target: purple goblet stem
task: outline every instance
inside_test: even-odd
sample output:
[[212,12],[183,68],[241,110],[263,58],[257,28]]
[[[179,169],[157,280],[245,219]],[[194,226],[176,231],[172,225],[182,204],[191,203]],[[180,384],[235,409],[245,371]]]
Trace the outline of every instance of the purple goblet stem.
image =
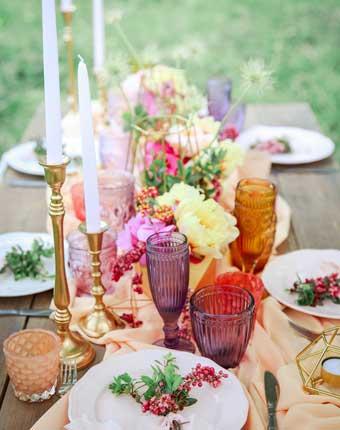
[[188,291],[189,279],[189,250],[186,237],[180,233],[176,232],[167,232],[153,234],[147,241],[146,248],[146,257],[149,281],[152,295],[155,305],[164,322],[164,328],[165,340],[160,342],[166,347],[174,349],[178,348],[182,349],[193,350],[192,344],[184,345],[179,338],[179,329],[177,323],[182,310],[185,304]]
[[179,343],[179,328],[177,323],[178,317],[174,323],[168,322],[164,319],[164,325],[163,329],[165,337],[164,341],[164,345],[168,348],[172,349],[176,349]]

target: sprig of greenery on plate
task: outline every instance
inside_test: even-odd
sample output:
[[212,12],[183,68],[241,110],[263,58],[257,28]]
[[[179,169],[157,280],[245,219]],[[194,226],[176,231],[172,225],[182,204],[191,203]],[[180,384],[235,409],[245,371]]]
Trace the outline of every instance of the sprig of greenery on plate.
[[31,249],[24,251],[20,245],[13,246],[10,251],[6,253],[4,266],[0,269],[0,273],[4,273],[7,269],[13,273],[16,282],[25,278],[37,279],[45,281],[53,276],[49,274],[45,267],[43,257],[48,258],[52,257],[54,253],[53,247],[45,244],[41,239],[34,239]]
[[323,305],[324,301],[328,299],[329,300],[336,304],[340,304],[340,278],[339,273],[331,273],[333,274],[314,278],[308,278],[303,281],[300,277],[294,282],[293,287],[288,290],[292,294],[297,294],[297,304],[303,306],[310,306],[314,307],[319,305]]
[[[222,371],[216,372],[214,367],[203,366],[199,363],[185,376],[180,375],[178,366],[176,364],[176,358],[170,353],[165,355],[163,361],[156,360],[154,365],[151,366],[152,376],[143,375],[138,378],[134,378],[126,372],[113,378],[113,382],[108,386],[112,393],[117,396],[124,395],[129,395],[137,401],[142,407],[142,412],[148,412],[154,415],[161,416],[166,416],[171,413],[177,413],[187,407],[194,405],[198,400],[189,395],[193,387],[201,388],[204,382],[216,389],[221,383],[223,378],[227,378],[228,374]],[[174,423],[172,428],[181,428],[175,426],[181,423]]]

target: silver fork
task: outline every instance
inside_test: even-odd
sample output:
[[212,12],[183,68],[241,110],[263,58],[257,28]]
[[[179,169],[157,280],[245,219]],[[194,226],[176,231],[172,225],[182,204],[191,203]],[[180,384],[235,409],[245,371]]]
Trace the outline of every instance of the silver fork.
[[62,396],[68,392],[73,386],[77,381],[77,365],[76,360],[66,360],[68,361],[63,361],[61,366],[60,373],[60,385],[58,391],[58,396]]

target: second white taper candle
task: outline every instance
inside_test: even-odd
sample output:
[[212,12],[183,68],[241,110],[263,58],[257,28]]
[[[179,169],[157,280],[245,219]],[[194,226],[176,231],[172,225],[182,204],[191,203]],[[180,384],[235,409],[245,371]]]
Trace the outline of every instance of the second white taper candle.
[[86,64],[81,60],[78,66],[78,85],[79,103],[80,125],[82,148],[83,176],[84,186],[85,207],[87,232],[94,233],[100,231],[100,210],[98,184],[96,156],[94,143],[93,122],[90,91],[88,75]]

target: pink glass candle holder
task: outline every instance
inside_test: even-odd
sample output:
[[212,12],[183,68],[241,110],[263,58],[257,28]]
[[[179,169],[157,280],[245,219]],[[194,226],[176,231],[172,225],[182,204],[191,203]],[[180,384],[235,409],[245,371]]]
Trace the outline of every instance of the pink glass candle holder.
[[[88,242],[86,236],[77,230],[68,235],[67,239],[69,246],[69,258],[68,263],[72,277],[76,287],[76,293],[78,296],[85,295],[91,295],[91,290],[93,283],[91,263],[91,258],[88,252]],[[103,243],[100,256],[102,276],[102,282],[107,294],[113,294],[115,287],[115,283],[112,279],[112,268],[117,255],[116,238],[116,234],[111,228],[103,234]]]
[[233,368],[238,366],[245,352],[253,330],[254,320],[254,298],[248,291],[239,287],[228,285],[221,286],[213,285],[202,288],[197,291],[191,296],[190,303],[190,311],[193,335],[201,354],[211,359],[224,368]]
[[3,347],[7,369],[16,397],[23,401],[36,402],[42,401],[51,397],[55,392],[59,370],[59,364],[60,360],[59,355],[61,344],[59,337],[52,332],[45,330],[37,329],[21,330],[13,334],[6,339]]
[[[134,190],[134,178],[129,172],[123,171],[119,171],[111,172],[107,170],[100,173],[98,180],[100,204],[101,209],[100,218],[112,228],[116,231],[122,230],[124,225],[135,213]],[[81,221],[85,221],[84,195],[82,182],[72,185],[71,194],[74,211],[77,218]]]

